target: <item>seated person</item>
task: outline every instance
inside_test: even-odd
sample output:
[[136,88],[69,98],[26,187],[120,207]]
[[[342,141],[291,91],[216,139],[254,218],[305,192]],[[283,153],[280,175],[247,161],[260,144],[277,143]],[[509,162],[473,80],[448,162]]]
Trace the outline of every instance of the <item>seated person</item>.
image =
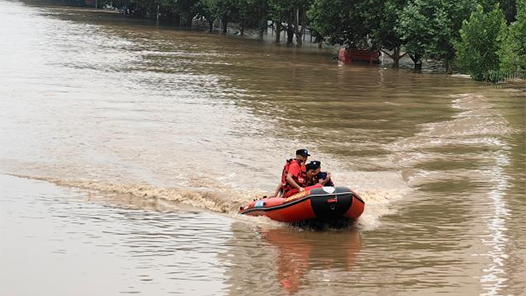
[[314,163],[312,162],[306,165],[306,186],[312,186],[318,184],[318,177],[317,177],[320,172],[320,168]]
[[329,186],[334,187],[334,183],[332,181],[331,176],[329,172],[320,172],[317,177],[320,184],[321,184],[324,186]]
[[307,149],[300,149],[296,151],[296,158],[287,160],[287,162],[284,167],[282,174],[281,182],[276,189],[274,196],[279,196],[281,192],[284,197],[288,197],[299,192],[305,191],[304,190],[306,179],[306,172],[305,163],[310,155]]
[[[320,184],[324,186],[334,186],[334,184],[331,179],[331,176],[329,172],[321,172],[321,162],[319,161],[313,160],[315,161],[312,161],[306,166],[307,172],[308,177],[307,186],[311,186],[313,185]],[[309,175],[309,168],[311,172]]]

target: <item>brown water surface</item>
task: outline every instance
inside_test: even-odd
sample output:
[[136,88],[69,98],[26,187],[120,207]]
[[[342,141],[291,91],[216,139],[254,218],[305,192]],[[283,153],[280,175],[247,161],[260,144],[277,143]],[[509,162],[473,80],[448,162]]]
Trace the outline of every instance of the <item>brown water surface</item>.
[[[117,15],[76,8],[29,5],[14,1],[0,0],[0,173],[0,291],[2,295],[33,295],[39,291],[55,295],[109,295],[120,293],[207,295],[273,295],[278,294],[323,295],[425,295],[429,294],[470,295],[525,295],[526,287],[526,86],[522,84],[491,86],[464,78],[360,65],[342,66],[333,62],[334,50],[278,46],[266,41],[157,27]],[[359,191],[368,206],[355,228],[321,233],[288,227],[262,218],[239,217],[236,208],[256,195],[269,194],[276,187],[284,160],[305,146],[338,183]]]

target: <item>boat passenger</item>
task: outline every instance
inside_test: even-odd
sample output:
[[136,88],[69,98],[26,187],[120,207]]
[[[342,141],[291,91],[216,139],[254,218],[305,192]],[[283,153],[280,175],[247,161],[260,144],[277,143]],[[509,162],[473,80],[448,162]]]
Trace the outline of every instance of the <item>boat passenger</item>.
[[281,181],[275,192],[274,196],[279,196],[281,192],[284,197],[288,197],[292,195],[303,191],[306,184],[306,169],[305,164],[307,160],[310,155],[307,149],[300,149],[296,151],[296,158],[287,160],[283,170],[282,175]]
[[320,171],[320,167],[315,164],[312,162],[306,165],[306,186],[310,186],[318,184],[318,181],[317,176]]
[[328,172],[321,172],[321,162],[316,160],[310,162],[307,166],[307,172],[310,168],[314,171],[310,174],[313,174],[313,176],[308,178],[307,185],[308,186],[317,185],[315,184],[320,184],[324,186],[334,186],[334,184],[331,179],[331,174]]

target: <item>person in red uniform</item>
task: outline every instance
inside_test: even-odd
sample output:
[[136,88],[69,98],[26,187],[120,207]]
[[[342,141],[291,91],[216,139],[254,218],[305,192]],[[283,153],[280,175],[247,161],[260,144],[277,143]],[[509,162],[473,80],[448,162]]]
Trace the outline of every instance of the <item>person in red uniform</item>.
[[296,151],[296,158],[288,160],[284,167],[280,184],[276,190],[274,196],[279,196],[280,193],[282,193],[283,197],[288,197],[295,194],[303,191],[306,184],[306,171],[305,164],[307,160],[310,155],[307,149],[300,149]]

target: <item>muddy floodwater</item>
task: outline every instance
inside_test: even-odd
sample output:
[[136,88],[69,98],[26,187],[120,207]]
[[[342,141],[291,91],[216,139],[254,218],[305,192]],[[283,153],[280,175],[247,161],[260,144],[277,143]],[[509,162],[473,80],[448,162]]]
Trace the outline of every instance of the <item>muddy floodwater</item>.
[[[463,77],[389,69],[383,66],[339,65],[333,60],[335,49],[299,48],[275,45],[271,41],[172,29],[106,12],[0,0],[0,295],[115,295],[128,293],[154,295],[526,295],[526,84],[487,85]],[[307,148],[338,185],[350,186],[367,202],[365,212],[353,227],[320,231],[295,228],[263,218],[238,216],[237,207],[258,196],[271,194],[278,183],[283,163],[299,148]]]

